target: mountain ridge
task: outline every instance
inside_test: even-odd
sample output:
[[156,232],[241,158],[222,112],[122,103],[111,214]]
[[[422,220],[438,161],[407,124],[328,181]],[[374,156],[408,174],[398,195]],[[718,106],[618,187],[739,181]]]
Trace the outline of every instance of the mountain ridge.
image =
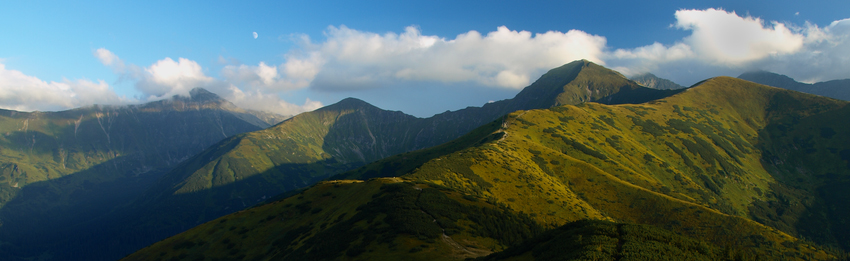
[[[152,191],[160,191],[137,201],[146,206],[169,205],[175,207],[194,202],[202,202],[203,209],[182,212],[202,211],[204,218],[184,217],[179,220],[191,220],[188,225],[193,226],[248,205],[265,200],[298,184],[302,186],[392,155],[434,146],[447,142],[503,115],[521,109],[547,108],[559,104],[592,101],[612,103],[639,102],[669,95],[676,92],[653,90],[640,86],[618,73],[581,59],[553,69],[519,93],[515,98],[443,113],[427,118],[419,118],[399,112],[384,111],[360,100],[349,98],[312,112],[303,113],[265,130],[236,137],[214,146],[229,152],[208,152],[210,156],[198,156],[188,161],[174,173],[168,175]],[[191,196],[176,196],[175,191],[194,191]],[[275,186],[269,184],[287,184],[284,189],[265,189]],[[193,199],[181,204],[175,203],[182,197]],[[226,177],[221,183],[215,183],[216,177]],[[171,230],[162,234],[178,232],[180,228]],[[151,229],[163,228],[152,223]],[[166,213],[170,211],[151,211],[157,213]],[[637,94],[616,96],[620,93]],[[251,157],[239,155],[256,155]],[[250,187],[263,189],[246,189]]]
[[649,88],[667,90],[682,89],[687,87],[678,84],[667,79],[661,78],[651,73],[644,73],[646,74],[637,75],[630,78],[632,80],[644,86]]
[[[126,260],[155,256],[193,258],[265,258],[287,253],[324,254],[326,258],[398,259],[425,260],[437,258],[454,259],[486,255],[486,250],[497,252],[519,245],[515,241],[499,241],[496,234],[480,232],[488,223],[465,213],[472,213],[450,201],[440,201],[441,208],[426,208],[416,199],[427,193],[441,194],[464,206],[484,202],[520,216],[525,215],[539,225],[549,228],[588,218],[647,225],[697,240],[695,249],[702,258],[812,260],[829,260],[842,255],[799,238],[822,234],[841,236],[844,217],[836,214],[825,220],[811,219],[805,211],[827,211],[841,208],[837,201],[821,201],[818,188],[848,181],[849,174],[839,152],[850,148],[833,146],[847,145],[846,124],[827,119],[844,117],[850,110],[847,102],[760,85],[729,77],[715,77],[674,95],[640,104],[611,105],[588,103],[514,112],[491,122],[452,142],[383,159],[319,184],[284,199],[219,218],[129,255]],[[395,221],[395,214],[368,218],[357,213],[374,213],[364,206],[378,205],[406,211],[406,220],[423,220],[418,229],[396,231],[381,229]],[[551,248],[565,249],[592,243],[580,253],[599,255],[623,253],[625,243],[615,243],[595,241],[553,242]],[[332,233],[345,239],[332,250],[319,243]],[[795,224],[834,224],[830,230],[806,225],[810,231],[794,230]],[[533,239],[538,233],[511,232],[521,241]],[[782,164],[802,155],[809,164]],[[522,223],[520,217],[504,220],[506,228]],[[629,234],[617,231],[630,225],[616,225],[612,239]],[[246,238],[270,238],[267,243],[239,240],[240,235]],[[348,184],[371,184],[372,190],[359,190]],[[816,188],[800,187],[811,179]],[[809,138],[811,129],[824,134]],[[639,232],[637,238],[650,235],[657,232]],[[347,199],[357,202],[342,208]],[[801,166],[805,171],[787,172]],[[427,229],[436,223],[435,233]],[[462,242],[459,249],[450,242]],[[359,193],[357,200],[348,195]],[[831,243],[818,238],[820,244]]]
[[850,79],[841,79],[822,82],[810,83],[812,84],[799,82],[787,76],[775,73],[764,71],[756,71],[740,74],[738,78],[758,83],[776,87],[808,93],[848,101],[850,101]]
[[169,169],[221,139],[235,134],[259,130],[270,125],[221,98],[202,89],[194,89],[192,97],[178,97],[136,105],[96,105],[55,112],[23,112],[0,109],[0,206],[0,256],[15,258],[42,246],[23,242],[44,242],[60,231],[69,232],[73,227],[108,213],[114,208],[124,204],[142,192]]

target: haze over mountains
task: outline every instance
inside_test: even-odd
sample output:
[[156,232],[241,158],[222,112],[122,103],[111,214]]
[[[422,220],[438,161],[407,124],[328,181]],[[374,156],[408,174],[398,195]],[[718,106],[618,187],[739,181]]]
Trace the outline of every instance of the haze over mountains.
[[[564,248],[576,249],[575,258],[603,255],[711,259],[783,258],[788,259],[830,259],[844,254],[834,248],[850,249],[845,205],[850,199],[840,188],[850,185],[850,129],[845,120],[850,112],[847,102],[773,88],[729,77],[711,78],[689,89],[656,90],[676,87],[650,74],[634,82],[613,71],[582,59],[551,70],[511,99],[422,118],[380,109],[353,97],[288,119],[274,126],[199,88],[191,96],[133,107],[99,107],[62,112],[26,114],[7,111],[2,164],[10,202],[0,209],[0,255],[13,259],[108,260],[119,258],[164,238],[173,236],[131,255],[127,260],[258,259],[460,259],[498,253],[488,259],[544,257]],[[272,203],[229,214],[267,201]],[[606,220],[615,222],[587,222],[582,219]],[[292,192],[330,178],[305,190]]]
[[[228,136],[268,128],[270,124],[249,111],[243,110],[213,94],[201,89],[194,89],[189,97],[179,97],[135,106],[95,106],[58,112],[21,112],[5,110],[0,111],[0,180],[0,243],[0,255],[10,257],[31,255],[30,249],[52,248],[53,239],[74,236],[68,231],[87,224],[137,196],[173,166],[203,150],[208,146]],[[260,114],[273,121],[281,117],[270,114]]]

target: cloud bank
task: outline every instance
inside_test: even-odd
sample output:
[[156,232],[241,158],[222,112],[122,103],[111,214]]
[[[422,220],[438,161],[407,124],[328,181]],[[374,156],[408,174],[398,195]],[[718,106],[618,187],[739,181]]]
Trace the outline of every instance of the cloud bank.
[[241,65],[237,66],[229,65],[222,70],[223,80],[218,79],[205,75],[202,66],[196,62],[185,58],[180,58],[176,61],[167,57],[145,68],[134,65],[128,65],[112,52],[104,48],[95,50],[94,55],[105,65],[111,68],[124,79],[134,81],[136,89],[146,96],[145,101],[170,98],[175,95],[188,96],[191,89],[201,87],[213,92],[242,108],[272,112],[285,115],[292,115],[322,107],[320,102],[307,99],[303,105],[292,104],[281,99],[274,91],[285,90],[286,80],[281,78],[276,67],[261,63],[257,66]]
[[74,80],[64,80],[60,82],[49,82],[41,80],[36,77],[27,75],[19,71],[6,69],[5,65],[0,62],[0,108],[22,111],[49,110],[47,111],[63,110],[95,104],[125,104],[137,101],[118,96],[110,86],[102,81],[94,82],[86,79]]
[[710,77],[726,74],[734,76],[746,71],[757,70],[765,70],[787,75],[798,80],[810,82],[850,77],[850,20],[846,19],[834,22],[822,28],[810,23],[801,26],[774,21],[767,22],[757,17],[744,16],[718,9],[705,10],[680,10],[675,13],[676,22],[672,27],[692,33],[670,46],[657,43],[632,49],[618,49],[607,54],[603,59],[613,68],[627,74],[650,72],[685,83],[691,83]]
[[[685,85],[718,75],[736,76],[744,71],[765,70],[780,73],[805,82],[850,78],[850,19],[838,20],[824,26],[808,23],[801,25],[772,21],[718,9],[678,10],[670,29],[689,32],[687,36],[671,43],[655,43],[643,46],[616,49],[609,47],[605,36],[593,35],[576,29],[565,32],[552,31],[540,33],[512,30],[503,26],[486,33],[471,31],[449,38],[423,34],[416,26],[409,26],[400,33],[378,33],[361,31],[342,26],[330,26],[324,33],[325,38],[317,42],[304,35],[295,37],[296,47],[286,52],[284,62],[277,64],[262,62],[254,65],[223,61],[226,65],[215,75],[207,75],[200,63],[184,58],[164,58],[146,67],[127,63],[105,48],[95,50],[93,55],[120,76],[120,81],[132,81],[136,89],[145,96],[141,101],[167,98],[173,95],[186,95],[193,87],[204,87],[245,108],[292,114],[312,110],[322,105],[317,101],[306,99],[301,106],[280,99],[280,94],[298,90],[345,93],[378,88],[394,88],[435,84],[483,86],[506,89],[519,89],[528,85],[547,70],[578,59],[586,59],[630,75],[649,72]],[[24,110],[64,109],[95,103],[126,103],[134,101],[116,96],[110,86],[102,81],[66,80],[59,82],[46,82],[14,70],[7,70],[0,62],[0,107]]]
[[810,82],[850,77],[850,19],[836,21],[822,28],[814,24],[797,25],[763,19],[718,9],[700,10],[680,10],[675,13],[671,29],[687,31],[689,35],[669,44],[655,43],[640,47],[615,49],[608,47],[604,36],[594,35],[576,29],[565,32],[552,31],[535,34],[525,31],[511,30],[503,26],[485,34],[470,31],[449,39],[431,35],[423,35],[416,26],[407,27],[402,33],[377,33],[360,31],[343,26],[327,28],[324,41],[316,43],[304,35],[297,39],[299,47],[286,54],[287,61],[276,67],[262,63],[257,66],[230,66],[223,71],[228,80],[259,88],[286,90],[309,88],[318,91],[350,91],[391,86],[403,86],[411,82],[463,83],[500,88],[520,89],[528,85],[547,70],[578,59],[586,59],[615,69],[627,75],[651,72],[684,84],[691,84],[710,77],[721,75],[735,76],[746,71],[767,70],[788,75],[798,80]]
[[344,26],[336,27],[330,26],[326,32],[327,41],[314,45],[307,37],[302,38],[300,55],[291,54],[284,66],[310,72],[302,75],[305,79],[311,79],[310,88],[331,91],[381,87],[407,81],[466,82],[479,85],[518,89],[529,85],[533,78],[552,68],[573,60],[584,59],[600,62],[606,43],[605,37],[591,35],[578,30],[571,30],[565,33],[552,31],[536,35],[526,31],[515,31],[503,26],[484,35],[476,31],[470,31],[451,39],[422,35],[418,28],[410,26],[401,34],[389,33],[381,35],[375,33],[358,31]]

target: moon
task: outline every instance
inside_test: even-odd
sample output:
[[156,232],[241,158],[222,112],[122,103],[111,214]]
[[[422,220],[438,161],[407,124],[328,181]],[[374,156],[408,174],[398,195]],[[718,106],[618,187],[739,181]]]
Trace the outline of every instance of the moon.
[[257,32],[253,32],[253,36],[255,40],[256,39],[258,38],[258,33]]

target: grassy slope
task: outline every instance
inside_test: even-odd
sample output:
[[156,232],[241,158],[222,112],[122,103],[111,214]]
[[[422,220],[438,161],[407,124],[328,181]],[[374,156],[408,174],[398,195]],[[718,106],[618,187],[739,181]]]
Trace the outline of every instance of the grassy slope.
[[[778,123],[789,121],[809,122],[815,127],[824,124],[819,118],[843,114],[848,105],[844,102],[771,88],[721,76],[677,95],[644,104],[611,106],[592,103],[541,110],[519,111],[481,128],[451,143],[429,149],[394,156],[346,174],[340,177],[400,176],[421,186],[446,187],[441,192],[461,203],[464,198],[481,199],[490,206],[505,205],[507,213],[522,213],[547,228],[587,218],[656,226],[635,228],[651,244],[672,235],[660,229],[696,239],[675,240],[695,243],[698,247],[683,246],[668,251],[696,252],[704,258],[756,256],[767,259],[828,259],[830,254],[781,230],[750,220],[766,217],[750,210],[756,201],[775,201],[774,186],[787,186],[786,182],[764,165],[765,136],[793,139],[794,135],[765,134]],[[279,253],[296,253],[299,248],[311,254],[310,239],[332,230],[328,228],[346,222],[331,222],[322,229],[323,222],[333,220],[343,212],[323,213],[329,209],[348,208],[346,216],[353,215],[351,207],[381,200],[369,200],[377,189],[356,189],[337,199],[334,183],[324,183],[308,190],[301,195],[238,213],[203,225],[139,251],[128,259],[162,257],[164,261],[173,258],[251,256],[280,258]],[[486,254],[478,252],[452,251],[449,242],[434,240],[415,250],[413,246],[422,243],[413,231],[390,233],[404,238],[394,244],[357,244],[367,238],[367,230],[349,230],[357,232],[343,249],[346,253],[354,249],[353,256],[366,259],[421,258],[458,258]],[[230,222],[241,217],[233,230],[244,227],[244,239],[272,241],[298,231],[287,247],[264,244],[235,246],[243,241],[230,239],[232,253],[218,253],[224,238],[233,236],[221,222]],[[286,227],[270,230],[270,238],[255,233],[272,213],[294,208],[310,199],[310,205],[302,207],[301,214],[311,213],[317,216],[286,218]],[[499,250],[515,244],[493,244],[493,237],[465,238],[460,234],[452,240],[467,242],[476,249]],[[813,173],[811,177],[847,177],[841,170],[850,160],[833,160],[841,154],[833,151],[822,163],[838,174]],[[588,241],[591,249],[606,249],[605,245]],[[311,221],[310,232],[294,229]],[[379,179],[357,184],[372,184],[398,179]],[[775,147],[788,150],[788,144],[770,142]],[[824,148],[821,157],[838,148]],[[827,136],[838,137],[830,132],[817,128]],[[561,247],[581,247],[568,242]],[[785,161],[794,152],[779,157]],[[389,198],[404,199],[403,195],[394,195]],[[362,211],[358,213],[384,213],[379,211]],[[316,194],[325,196],[319,204]],[[356,218],[354,224],[367,225]],[[637,250],[634,255],[648,254]],[[534,254],[524,253],[520,259]]]
[[[724,77],[710,80],[681,94],[647,104],[610,106],[591,104],[513,113],[504,120],[506,138],[496,143],[446,154],[414,168],[409,177],[457,188],[502,202],[517,210],[534,215],[541,223],[558,224],[586,217],[654,224],[676,231],[722,243],[738,242],[730,235],[742,232],[761,235],[776,243],[796,241],[785,234],[743,218],[765,219],[764,214],[750,211],[755,201],[780,201],[772,191],[777,184],[787,184],[771,175],[762,165],[763,130],[771,124],[791,118],[810,118],[839,113],[847,108],[844,102],[762,86]],[[834,171],[840,170],[847,163],[838,159],[838,148],[821,150],[830,156],[818,161]],[[840,234],[841,230],[821,230],[817,233]],[[801,216],[786,220],[792,228]],[[818,124],[844,125],[833,121],[822,121]],[[814,189],[801,192],[816,197]],[[784,107],[792,101],[798,104],[791,109]],[[792,230],[773,225],[789,233],[798,234]],[[835,178],[846,177],[848,173],[834,174]],[[369,166],[360,170],[377,169],[381,166]],[[792,144],[776,144],[787,149]],[[431,151],[422,153],[441,154]]]
[[756,258],[726,249],[721,249],[711,244],[648,225],[624,224],[619,224],[607,221],[593,220],[580,220],[548,231],[517,246],[476,260],[707,260],[751,260]]
[[[613,71],[586,61],[577,61],[552,70],[512,99],[489,104],[481,108],[474,107],[454,112],[445,113],[426,119],[417,118],[398,112],[385,111],[355,99],[348,99],[315,111],[299,115],[268,129],[231,138],[216,145],[186,162],[165,176],[141,201],[147,211],[163,218],[144,218],[141,220],[179,220],[180,228],[167,229],[172,233],[254,204],[276,194],[311,184],[319,180],[389,156],[436,145],[449,141],[505,114],[519,109],[546,108],[562,104],[571,104],[594,100],[617,103],[637,102],[674,93],[643,88]],[[157,221],[151,221],[147,224],[157,229],[165,228]]]
[[348,258],[360,260],[387,260],[410,259],[414,260],[459,259],[484,255],[518,243],[542,232],[542,228],[527,216],[511,212],[502,207],[446,189],[396,178],[385,178],[366,181],[337,181],[320,183],[295,196],[269,204],[241,211],[209,222],[203,225],[160,242],[125,258],[125,260],[173,260],[214,259],[271,260],[324,260],[338,258]]
[[[676,93],[648,89],[640,86],[615,72],[586,61],[577,61],[552,70],[511,100],[500,101],[495,104],[437,115],[427,119],[420,119],[397,112],[385,111],[355,99],[348,99],[316,111],[302,114],[269,129],[232,138],[213,147],[203,155],[193,158],[168,175],[167,179],[157,189],[163,190],[172,189],[166,193],[179,194],[207,190],[260,174],[286,180],[293,175],[306,186],[310,177],[327,177],[353,165],[360,165],[400,153],[437,145],[454,139],[484,124],[515,110],[539,108],[593,101],[616,103],[638,103]],[[296,164],[312,170],[304,171],[279,171],[289,165]],[[331,171],[323,171],[327,166],[342,166]],[[287,186],[283,190],[293,189]]]

